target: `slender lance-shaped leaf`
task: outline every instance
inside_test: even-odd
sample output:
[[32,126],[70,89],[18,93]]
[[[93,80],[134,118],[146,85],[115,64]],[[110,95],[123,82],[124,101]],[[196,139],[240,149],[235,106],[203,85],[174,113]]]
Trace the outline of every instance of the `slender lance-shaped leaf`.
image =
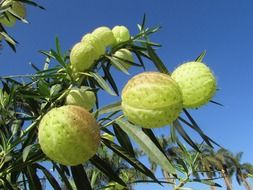
[[31,149],[33,145],[29,145],[25,147],[22,154],[24,155],[22,155],[23,157],[23,162],[25,162]]
[[115,172],[107,162],[103,160],[99,157],[96,155],[94,156],[90,159],[91,163],[95,166],[101,171],[105,174],[112,180],[124,186],[126,186],[125,182],[119,177],[117,173],[115,173]]
[[116,84],[109,70],[110,69],[108,69],[103,65],[102,64],[102,68],[104,72],[105,76],[113,89],[116,94],[119,95],[119,92]]
[[97,73],[89,72],[89,73],[97,82],[102,88],[110,94],[114,96],[116,96],[115,92],[111,90],[111,89],[104,79],[98,74]]
[[128,122],[118,119],[116,122],[122,129],[123,130],[135,140],[146,154],[150,157],[150,159],[156,163],[161,166],[161,168],[168,172],[168,173],[175,174],[176,174],[176,170],[167,158],[152,141],[142,130],[140,127],[133,125]]
[[36,168],[35,168],[31,166],[27,166],[26,175],[29,182],[29,188],[31,189],[42,190],[42,188],[40,180],[36,173]]
[[168,74],[169,74],[169,72],[166,67],[163,63],[159,57],[156,53],[154,49],[151,46],[147,45],[147,47],[148,53],[152,61],[155,65],[158,70],[163,73]]
[[221,185],[212,181],[211,180],[211,179],[206,180],[200,179],[194,179],[189,182],[193,181],[191,182],[197,182],[205,184],[210,186],[221,187],[223,187]]
[[195,60],[195,62],[202,62],[202,61],[206,54],[206,50],[204,50]]
[[104,144],[114,152],[118,155],[123,158],[137,170],[141,172],[145,175],[149,177],[155,181],[155,182],[159,183],[159,182],[151,171],[143,164],[137,159],[128,153],[128,152],[118,145],[104,138],[102,138]]
[[60,176],[62,181],[63,181],[66,186],[68,190],[73,190],[73,189],[68,179],[65,174],[65,172],[61,169],[63,168],[60,168],[57,164],[53,163],[54,167],[54,169],[55,167],[57,171]]
[[185,124],[193,129],[193,130],[197,131],[204,141],[211,147],[212,147],[212,145],[209,141],[209,137],[206,136],[203,132],[198,130],[197,128],[196,130],[196,127],[181,117],[179,117],[178,120],[179,120]]
[[179,133],[188,144],[193,147],[196,151],[200,152],[200,151],[197,145],[196,145],[185,131],[178,120],[175,120],[173,123],[173,125]]
[[71,166],[72,177],[73,177],[75,184],[77,188],[77,190],[92,190],[89,179],[88,178],[85,171],[83,166],[81,165],[77,165],[79,166]]
[[127,69],[115,58],[113,57],[107,56],[107,57],[110,61],[112,65],[113,65],[121,71],[126,74],[129,75],[129,73]]
[[[193,127],[195,127],[192,129],[194,129],[200,134],[204,134],[208,139],[210,141],[216,145],[220,147],[221,147],[220,145],[210,138],[206,136],[195,121],[191,116],[187,110],[185,109],[183,109],[183,111],[187,117],[191,122]],[[204,138],[205,142],[206,141],[205,139],[207,138]],[[210,146],[210,142],[208,145]],[[211,146],[212,148],[212,145]]]
[[224,107],[224,105],[220,103],[213,100],[210,100],[211,103]]
[[41,170],[44,174],[51,185],[54,189],[55,190],[60,190],[62,189],[57,181],[54,177],[46,168],[41,165],[37,164],[35,164],[35,167]]
[[114,131],[118,141],[122,147],[128,151],[134,158],[135,156],[135,155],[133,147],[131,142],[127,134],[115,123],[114,122],[113,127]]
[[98,112],[97,115],[98,116],[108,113],[109,113],[121,110],[121,101],[119,101],[108,105],[104,107],[99,109],[97,112]]
[[[3,182],[3,184],[0,184],[3,185],[4,189],[13,190],[15,190],[11,183],[5,178],[2,177],[0,178]],[[0,187],[1,187],[2,186],[0,186]]]
[[150,129],[143,128],[142,131],[143,129],[143,131],[152,141],[160,150],[167,158],[167,156],[165,152],[158,141],[154,134],[152,130]]

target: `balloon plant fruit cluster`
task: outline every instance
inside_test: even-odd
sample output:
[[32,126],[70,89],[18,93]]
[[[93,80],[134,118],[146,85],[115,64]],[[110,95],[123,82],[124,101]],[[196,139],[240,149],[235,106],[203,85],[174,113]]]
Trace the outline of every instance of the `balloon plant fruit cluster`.
[[[121,94],[122,104],[122,110],[125,117],[134,124],[146,128],[155,128],[164,126],[172,123],[177,119],[183,108],[198,108],[210,101],[216,91],[216,80],[211,70],[204,64],[200,62],[188,62],[181,65],[173,71],[171,75],[158,72],[144,72],[137,75],[130,79],[124,87]],[[99,125],[89,111],[96,105],[96,95],[94,91],[85,86],[76,88],[70,89],[66,97],[64,106],[52,109],[42,117],[39,127],[39,143],[43,152],[51,159],[59,163],[66,165],[76,165],[81,164],[88,160],[97,152],[100,142],[100,134]],[[71,50],[70,55],[70,62],[71,68],[74,73],[80,73],[91,70],[98,60],[106,53],[109,48],[112,48],[131,39],[128,29],[124,26],[115,26],[112,30],[108,27],[102,26],[83,36],[80,42],[76,43]],[[132,52],[123,47],[114,52],[112,56],[118,60],[125,69],[129,69],[131,65],[126,62],[134,62]]]

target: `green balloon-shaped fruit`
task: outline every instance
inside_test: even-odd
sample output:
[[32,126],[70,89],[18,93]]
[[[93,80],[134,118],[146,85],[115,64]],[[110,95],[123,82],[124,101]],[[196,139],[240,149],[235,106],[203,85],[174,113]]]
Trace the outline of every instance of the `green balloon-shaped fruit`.
[[78,72],[82,72],[91,68],[94,64],[96,59],[98,59],[98,56],[96,48],[92,45],[90,44],[86,44],[82,42],[78,42],[80,43],[75,44],[72,49],[70,53],[70,61],[72,66],[74,70]]
[[208,66],[200,62],[188,62],[181,65],[177,68],[175,70],[171,75],[173,79],[177,82],[180,87],[182,91],[183,97],[183,106],[186,108],[197,108],[209,102],[214,95],[216,91],[216,79],[211,70],[210,70]]
[[22,3],[18,1],[11,0],[7,0],[2,3],[1,7],[4,8],[10,7],[10,10],[5,12],[6,14],[7,15],[2,14],[0,17],[0,23],[6,26],[11,27],[16,23],[17,18],[10,13],[11,12],[12,12],[21,18],[25,18],[26,14],[26,9],[23,3]]
[[68,105],[75,105],[80,106],[88,110],[90,110],[95,106],[96,102],[96,97],[94,92],[86,89],[84,88],[76,88],[78,89],[74,89],[70,90],[70,91],[66,97],[66,102],[64,102]]
[[182,109],[182,94],[180,89],[177,83],[168,75],[157,72],[145,72],[135,76],[127,82],[122,92],[122,109],[125,116],[133,123],[141,126],[145,128],[152,128],[161,127],[172,123],[179,115]]
[[129,69],[131,66],[132,65],[128,62],[126,61],[134,62],[133,56],[131,52],[132,51],[130,51],[127,49],[121,49],[117,51],[113,54],[113,55],[118,62],[121,63],[122,66],[123,64],[124,68]]
[[107,47],[103,46],[103,45],[100,40],[93,35],[94,34],[89,33],[83,36],[81,41],[85,44],[89,44],[93,46],[96,50],[97,54],[97,57],[99,57],[105,53],[105,48]]
[[128,28],[124,26],[115,26],[112,30],[114,36],[116,40],[116,44],[118,44],[122,42],[128,41],[130,38],[130,34]]
[[71,166],[81,164],[88,160],[97,152],[100,142],[99,126],[96,121],[89,112],[85,109],[79,106],[68,105],[57,108],[54,108],[44,115],[39,125],[39,130],[38,135],[39,139],[39,143],[43,152],[52,160],[61,164]]
[[101,26],[103,27],[99,27],[95,29],[92,33],[101,43],[105,48],[114,44],[116,40],[115,39],[115,38],[110,28],[109,28],[105,26]]

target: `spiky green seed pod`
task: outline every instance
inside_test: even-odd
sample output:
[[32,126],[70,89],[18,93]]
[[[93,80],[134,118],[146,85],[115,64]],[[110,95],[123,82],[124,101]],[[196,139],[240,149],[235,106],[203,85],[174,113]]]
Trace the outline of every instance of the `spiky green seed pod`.
[[70,53],[70,61],[73,68],[75,70],[78,72],[82,72],[89,69],[93,66],[95,60],[98,59],[96,48],[92,45],[91,44],[87,44],[80,42],[76,44],[75,44],[72,49]]
[[[8,8],[6,7],[10,7],[10,11],[17,15],[21,18],[25,18],[26,14],[26,9],[23,3],[22,3],[18,1],[11,0],[7,0],[2,3],[1,7]],[[2,15],[1,15],[0,19],[0,23],[1,23],[6,26],[11,27],[15,24],[17,19],[13,16],[10,12],[6,11],[6,16]]]
[[161,127],[171,123],[177,118],[180,113],[182,109],[182,94],[180,89],[177,83],[168,75],[157,72],[145,72],[135,76],[127,82],[122,92],[122,109],[125,116],[133,123],[141,126],[145,128],[152,128]]
[[114,36],[110,28],[106,27],[107,26],[101,26],[103,27],[99,27],[95,29],[92,33],[101,43],[104,47],[107,47],[113,45],[115,42],[116,41]]
[[214,95],[216,91],[216,79],[212,72],[207,65],[204,64],[199,62],[188,62],[181,65],[177,68],[175,70],[171,75],[174,80],[178,83],[182,91],[183,97],[183,104],[185,108],[197,108],[209,102]]
[[130,38],[130,34],[128,28],[124,26],[115,26],[112,30],[114,36],[116,40],[116,44],[115,45],[129,40]]
[[96,98],[95,93],[84,88],[77,88],[79,89],[74,89],[70,90],[69,94],[66,97],[66,105],[75,105],[80,106],[88,110],[90,110],[95,106],[96,102]]
[[52,160],[61,164],[71,166],[81,164],[91,158],[97,151],[99,146],[100,140],[99,128],[97,122],[87,110],[79,106],[68,105],[57,108],[54,108],[47,113],[42,119],[39,125],[39,130],[38,134],[39,138],[39,143],[43,152]]
[[105,53],[105,51],[106,47],[104,46],[103,45],[100,40],[93,35],[94,34],[89,33],[87,34],[86,34],[82,37],[81,42],[85,43],[83,44],[89,44],[91,45],[95,48],[97,53],[97,57],[99,57]]
[[[127,49],[121,49],[117,51],[116,51],[113,55],[117,61],[123,65],[127,70],[131,67],[131,64],[127,62],[128,61],[133,62],[134,62],[133,56],[131,52]],[[123,60],[128,60],[126,61]]]

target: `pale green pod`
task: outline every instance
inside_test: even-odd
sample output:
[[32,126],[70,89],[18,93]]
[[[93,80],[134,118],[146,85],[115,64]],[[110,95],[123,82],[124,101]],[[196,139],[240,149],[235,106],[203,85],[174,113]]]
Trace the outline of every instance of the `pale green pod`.
[[115,26],[112,30],[114,36],[116,40],[116,44],[115,45],[129,40],[131,36],[130,35],[128,28],[124,26]]
[[[10,10],[12,11],[20,17],[23,18],[25,18],[26,14],[26,9],[23,3],[22,3],[18,1],[11,0],[7,0],[2,3],[1,7],[6,7],[10,6],[11,8]],[[3,15],[1,15],[0,19],[0,23],[6,26],[11,27],[15,24],[17,19],[11,14],[7,11],[6,13],[7,17],[6,17]]]
[[103,27],[99,27],[95,29],[92,33],[101,43],[105,48],[110,46],[114,44],[115,42],[116,41],[114,36],[110,28],[109,28],[105,26],[101,26]]
[[84,88],[76,88],[78,89],[74,89],[70,90],[70,91],[66,97],[66,102],[65,100],[66,105],[75,105],[80,106],[88,110],[90,110],[95,106],[96,102],[96,97],[94,92],[86,89]]
[[209,102],[214,95],[216,91],[216,79],[209,67],[203,63],[197,62],[188,62],[181,65],[177,68],[175,70],[172,74],[172,78],[177,82],[180,87],[182,91],[183,97],[183,106],[186,108],[197,108]]
[[80,42],[76,44],[75,44],[72,49],[70,53],[70,61],[73,68],[75,70],[78,72],[82,72],[91,68],[94,64],[96,59],[98,59],[97,53],[95,48],[91,44],[87,44]]
[[130,121],[135,124],[145,128],[155,128],[164,126],[173,122],[179,115],[182,109],[182,94],[180,89],[177,83],[168,75],[157,72],[145,72],[135,76],[127,82],[122,92],[122,109],[124,114],[128,119]]
[[100,142],[99,126],[96,121],[88,111],[82,107],[78,106],[67,105],[58,108],[54,108],[44,115],[39,125],[39,131],[38,133],[39,143],[42,150],[50,159],[58,163],[65,165],[70,165],[70,166],[82,164],[93,156],[97,152]]
[[[113,54],[113,55],[117,61],[121,63],[124,67],[125,68],[128,70],[131,66],[132,65],[127,62],[128,61],[133,62],[134,62],[133,56],[131,52],[132,51],[130,51],[127,49],[121,49],[117,51]],[[127,60],[127,61],[123,61],[126,60]]]
[[92,34],[91,33],[87,33],[89,34],[86,34],[82,37],[81,42],[83,42],[85,44],[89,44],[91,45],[96,49],[97,57],[99,57],[105,53],[105,51],[106,47],[101,43],[101,41]]

